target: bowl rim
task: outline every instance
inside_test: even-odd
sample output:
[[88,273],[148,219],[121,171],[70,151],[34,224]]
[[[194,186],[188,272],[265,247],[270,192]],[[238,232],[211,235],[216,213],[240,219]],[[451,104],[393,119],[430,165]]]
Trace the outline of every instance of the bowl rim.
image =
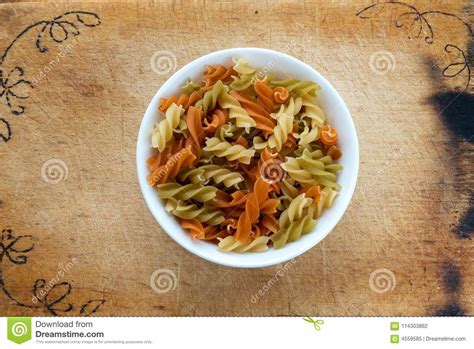
[[[321,242],[334,228],[338,224],[350,205],[357,182],[359,172],[360,158],[360,153],[358,137],[354,122],[351,114],[345,102],[331,83],[320,73],[314,68],[308,64],[292,56],[282,52],[263,48],[253,47],[236,47],[215,51],[199,57],[191,61],[176,71],[169,77],[165,81],[155,93],[149,103],[141,120],[139,130],[137,137],[135,154],[136,160],[136,172],[141,192],[144,199],[149,209],[156,221],[169,237],[186,250],[210,262],[221,265],[238,268],[256,268],[269,267],[281,263],[287,262],[303,254]],[[199,247],[191,248],[178,239],[163,226],[160,222],[161,218],[154,204],[147,199],[146,188],[149,184],[140,172],[140,167],[144,166],[140,162],[140,140],[149,133],[149,129],[145,129],[145,120],[150,112],[152,112],[152,105],[159,97],[161,90],[167,90],[176,84],[172,81],[183,73],[199,63],[203,66],[211,59],[216,56],[225,55],[232,57],[238,56],[238,53],[243,51],[258,52],[278,57],[282,57],[313,72],[317,76],[318,84],[322,82],[330,89],[326,90],[334,97],[342,108],[341,114],[346,114],[349,129],[353,136],[354,141],[351,145],[355,159],[348,185],[345,184],[346,194],[345,192],[346,200],[336,217],[330,223],[324,234],[320,234],[319,238],[311,241],[287,253],[284,258],[277,256],[272,256],[270,249],[264,252],[252,253],[247,252],[245,255],[253,254],[264,255],[268,257],[262,261],[256,262],[242,261],[238,262],[225,259],[221,260],[205,253]],[[175,218],[169,215],[169,219],[175,219]],[[230,252],[220,252],[227,255]],[[158,204],[163,205],[157,198]],[[312,230],[309,234],[314,233]],[[234,253],[238,255],[243,254]]]

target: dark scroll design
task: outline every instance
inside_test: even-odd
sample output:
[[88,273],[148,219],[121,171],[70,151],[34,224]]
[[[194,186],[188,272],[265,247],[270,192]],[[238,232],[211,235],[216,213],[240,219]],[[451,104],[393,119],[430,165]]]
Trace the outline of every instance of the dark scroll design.
[[[27,34],[35,30],[37,31],[35,42],[36,49],[41,53],[46,53],[49,49],[47,44],[48,38],[58,44],[63,43],[71,37],[80,35],[80,27],[95,27],[101,24],[101,18],[96,14],[91,12],[81,11],[68,11],[50,20],[42,20],[32,24],[22,30],[10,43],[2,53],[0,59],[0,97],[13,115],[19,115],[24,114],[26,107],[24,102],[28,97],[29,90],[33,88],[32,82],[25,77],[25,68],[21,66],[16,66],[12,69],[8,70],[4,69],[4,63],[17,42]],[[9,121],[4,118],[0,118],[0,140],[6,143],[12,138],[12,129]]]
[[[438,10],[420,11],[415,7],[406,3],[397,1],[390,1],[373,4],[356,13],[356,16],[362,19],[370,19],[376,17],[387,7],[394,7],[401,11],[396,17],[394,23],[397,28],[408,28],[409,34],[408,39],[423,37],[426,44],[432,44],[435,39],[435,31],[432,22],[433,17],[439,16],[443,16],[451,18],[456,21],[467,30],[472,41],[474,33],[472,28],[469,23],[462,18],[454,14]],[[442,76],[449,78],[453,78],[458,76],[464,72],[466,79],[463,91],[467,90],[470,86],[471,82],[471,68],[470,66],[472,59],[471,53],[467,53],[458,46],[452,43],[446,43],[444,47],[444,53],[450,57],[450,63],[442,69]]]
[[0,248],[0,289],[10,301],[13,304],[20,307],[34,309],[45,309],[52,315],[67,315],[90,316],[97,312],[106,301],[105,299],[92,299],[85,301],[82,305],[77,305],[69,301],[68,298],[72,291],[72,285],[70,282],[53,279],[47,282],[45,279],[37,279],[32,286],[32,290],[31,301],[26,301],[20,300],[15,296],[7,285],[3,271],[3,266],[4,262],[9,262],[16,265],[25,265],[28,261],[28,253],[34,250],[35,244],[31,235],[15,235],[11,228],[4,228],[1,233]]

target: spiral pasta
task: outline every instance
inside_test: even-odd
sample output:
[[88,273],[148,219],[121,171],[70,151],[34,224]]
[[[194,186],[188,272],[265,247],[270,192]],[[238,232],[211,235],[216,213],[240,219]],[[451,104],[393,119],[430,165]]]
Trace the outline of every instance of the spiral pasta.
[[223,125],[216,131],[215,136],[221,140],[224,141],[227,139],[237,139],[238,137],[239,128],[236,125],[229,122],[228,124]]
[[177,137],[173,138],[163,152],[156,153],[149,157],[147,161],[148,168],[151,173],[155,172],[158,168],[164,165],[169,159],[173,155],[182,150],[186,141],[182,135],[177,135]]
[[153,186],[157,184],[164,183],[170,178],[172,178],[176,176],[183,167],[189,166],[195,161],[196,157],[190,152],[188,148],[183,148],[177,153],[173,155],[167,160],[165,164],[157,168],[149,175],[148,179],[149,183]]
[[194,218],[195,219],[181,219],[181,226],[185,229],[189,231],[191,236],[200,240],[209,241],[219,242],[218,239],[222,239],[229,236],[230,232],[227,230],[220,227],[225,223],[225,221],[219,224],[214,226],[204,225],[199,220]]
[[302,120],[303,127],[303,131],[296,133],[293,134],[296,139],[298,139],[298,144],[304,146],[308,146],[312,143],[316,142],[319,138],[320,131],[318,126],[314,125],[311,125],[304,120]]
[[327,187],[322,190],[320,199],[317,203],[315,212],[314,213],[314,217],[316,218],[320,217],[324,208],[330,208],[333,204],[334,201],[338,194],[338,191],[332,189],[328,187]]
[[239,74],[240,76],[245,75],[250,75],[256,73],[256,69],[249,66],[247,60],[243,58],[235,59],[234,57],[233,61],[234,63],[233,70]]
[[179,96],[180,97],[173,96],[167,99],[165,98],[161,98],[160,101],[160,110],[164,112],[165,111],[174,103],[178,105],[179,105],[185,109],[195,104],[198,100],[202,98],[203,92],[201,89],[197,91],[192,91],[189,95],[184,93]]
[[306,197],[304,193],[294,198],[290,205],[281,215],[279,219],[279,227],[286,227],[290,224],[297,220],[302,218],[306,208],[312,205],[313,200]]
[[289,97],[289,91],[284,87],[282,86],[278,86],[273,89],[273,98],[274,102],[278,104],[282,104],[286,102]]
[[181,91],[185,94],[187,95],[191,95],[192,93],[201,89],[201,85],[192,81],[191,79],[188,79],[186,83],[181,87]]
[[280,230],[275,234],[271,238],[276,249],[277,248],[281,248],[288,242],[295,241],[303,234],[307,233],[314,227],[316,223],[311,214],[308,214],[308,210],[311,206],[313,199],[307,198],[304,193],[295,198],[288,207],[281,215],[279,221],[279,226]]
[[231,88],[236,91],[241,91],[246,89],[250,87],[253,83],[254,76],[258,72],[253,68],[248,66],[247,60],[242,58],[238,59],[233,59],[234,64],[233,69],[239,75],[233,75],[232,77],[233,81],[230,85]]
[[294,221],[287,227],[282,228],[275,234],[271,237],[273,244],[276,249],[281,248],[287,244],[288,242],[292,242],[298,240],[300,236],[309,232],[316,226],[316,222],[310,215],[306,215],[306,216]]
[[316,185],[323,185],[323,186],[335,189],[340,189],[340,185],[336,181],[336,173],[342,169],[341,165],[334,164],[330,156],[329,155],[323,156],[321,150],[317,150],[312,153],[305,149],[302,154],[302,155],[296,158],[287,158],[287,160],[282,166],[287,172],[291,178],[301,183]]
[[280,151],[285,143],[288,139],[288,136],[293,129],[293,125],[294,117],[300,110],[302,105],[302,99],[298,97],[295,101],[292,97],[289,103],[286,107],[282,105],[278,113],[272,116],[277,119],[277,125],[274,130],[272,135],[268,138],[268,145],[270,148],[274,148],[278,151]]
[[158,196],[163,199],[168,199],[173,198],[179,200],[188,200],[192,199],[201,202],[206,202],[215,198],[216,194],[217,188],[210,186],[204,186],[200,184],[189,184],[183,185],[176,183],[165,183],[157,186]]
[[204,115],[205,115],[216,107],[217,102],[221,96],[227,94],[228,88],[220,80],[213,85],[212,89],[206,92],[201,99],[196,102],[195,105],[197,108],[201,107],[203,111]]
[[187,130],[189,134],[187,141],[189,148],[193,154],[196,158],[195,162],[200,159],[201,153],[201,143],[203,139],[204,135],[202,124],[202,112],[200,107],[198,108],[191,106],[187,110],[186,120]]
[[233,59],[233,65],[215,65],[206,67],[202,77],[195,82],[190,79],[185,82],[178,95],[160,98],[159,113],[165,114],[151,131],[151,155],[146,162],[149,170],[148,182],[154,187],[166,210],[175,217],[191,238],[215,244],[222,253],[252,253],[281,248],[313,230],[319,217],[334,204],[341,188],[338,182],[338,173],[343,170],[338,161],[343,155],[338,143],[339,135],[326,116],[318,101],[319,86],[315,82],[292,79],[275,82],[272,73],[252,67],[246,59]]
[[265,80],[257,80],[254,84],[254,88],[257,98],[257,100],[258,104],[262,106],[265,110],[269,112],[273,111],[274,107],[274,100],[273,102],[274,95],[274,91],[268,85],[267,81]]
[[224,157],[231,161],[237,160],[238,161],[249,165],[251,158],[255,155],[255,150],[247,149],[240,145],[233,145],[225,141],[221,141],[218,137],[214,137],[206,140],[206,145],[203,149],[208,152],[210,152],[219,157]]
[[200,167],[201,170],[203,170],[203,176],[205,180],[212,180],[216,184],[222,184],[228,188],[236,185],[244,181],[244,177],[240,173],[231,171],[231,170],[214,165],[205,165]]
[[183,201],[168,200],[165,208],[176,216],[183,219],[196,219],[202,223],[206,223],[210,226],[214,226],[220,224],[225,220],[223,212],[211,206],[205,205],[202,207],[198,207],[195,203],[187,204]]
[[203,119],[202,124],[202,129],[206,135],[213,135],[221,126],[225,125],[228,121],[228,112],[227,110],[217,109],[218,110],[214,110],[212,114],[210,114]]
[[324,126],[326,119],[325,113],[317,104],[317,100],[316,96],[308,94],[302,97],[302,105],[304,108],[302,115],[301,114],[302,119],[309,118],[311,121],[311,126],[312,128]]
[[339,185],[336,181],[336,173],[342,169],[341,165],[334,164],[332,159],[329,155],[323,156],[322,151],[318,150],[311,152],[304,150],[302,155],[297,158],[298,163],[302,169],[308,171],[316,181],[317,183],[331,188],[340,189]]
[[210,66],[208,66],[205,73],[204,72],[205,82],[206,86],[212,86],[219,81],[225,82],[229,82],[233,73],[235,73],[233,68],[231,67],[226,67],[222,65],[220,65],[216,67]]
[[316,93],[319,89],[319,85],[315,83],[310,81],[305,81],[293,80],[289,80],[279,81],[272,81],[270,85],[274,87],[282,86],[286,88],[291,96],[296,97],[301,97],[307,95],[307,94],[312,95],[316,95]]
[[198,168],[187,168],[182,170],[177,176],[180,182],[185,183],[185,182],[189,182],[193,184],[205,182],[204,175],[204,170],[200,167]]
[[268,236],[261,236],[252,241],[248,243],[243,243],[237,240],[236,240],[234,236],[228,236],[224,238],[220,238],[218,246],[221,251],[226,252],[235,252],[239,253],[250,252],[262,252],[268,249],[267,245],[270,239]]
[[237,99],[231,95],[227,93],[219,96],[219,104],[221,108],[229,110],[229,119],[234,119],[237,127],[246,129],[247,133],[249,132],[250,128],[256,126],[256,121],[252,118],[249,115],[245,109],[241,107],[241,106]]
[[255,128],[259,129],[263,131],[265,135],[272,133],[275,126],[275,122],[271,119],[269,113],[263,108],[251,99],[250,95],[248,93],[242,92],[233,91],[229,93],[241,104],[248,114],[255,122]]
[[160,152],[165,149],[167,142],[169,142],[173,136],[173,131],[179,124],[181,116],[184,112],[183,108],[174,103],[166,110],[165,119],[161,120],[157,125],[152,131],[152,147],[157,148]]
[[284,195],[289,198],[292,199],[296,198],[298,196],[299,192],[294,183],[294,181],[288,178],[286,178],[282,180],[281,185],[281,189]]

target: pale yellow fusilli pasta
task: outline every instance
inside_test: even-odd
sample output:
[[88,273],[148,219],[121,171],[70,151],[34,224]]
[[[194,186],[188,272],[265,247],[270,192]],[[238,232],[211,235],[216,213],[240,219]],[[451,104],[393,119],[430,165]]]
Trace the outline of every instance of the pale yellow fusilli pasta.
[[302,99],[303,113],[302,111],[301,117],[302,119],[309,118],[311,121],[311,126],[316,128],[316,126],[320,127],[324,126],[326,121],[326,117],[324,111],[318,106],[317,101],[317,97],[310,95],[305,95]]
[[278,151],[282,150],[283,144],[288,140],[288,136],[291,132],[293,128],[293,123],[294,117],[301,109],[302,103],[302,99],[300,98],[295,99],[291,98],[289,102],[288,106],[282,105],[278,113],[272,115],[277,121],[277,125],[274,129],[274,133],[269,137],[268,141],[268,145],[270,148],[274,148]]
[[268,147],[268,142],[264,141],[262,137],[258,136],[255,136],[253,139],[253,145],[256,150],[262,150]]
[[304,127],[302,132],[296,133],[293,134],[295,138],[299,140],[298,143],[299,145],[307,147],[312,143],[318,140],[319,138],[319,127],[316,125],[312,125],[305,120],[302,120],[303,127]]
[[227,123],[219,128],[216,132],[216,136],[223,141],[225,141],[227,137],[228,138],[236,138],[236,134],[237,134],[239,130],[237,126],[231,123]]
[[257,71],[253,68],[248,66],[247,60],[241,58],[239,59],[233,59],[234,65],[232,69],[240,75],[236,76],[232,76],[233,81],[229,86],[234,90],[240,91],[248,88],[252,85],[254,77]]
[[219,238],[219,242],[218,246],[221,251],[226,252],[231,252],[229,251],[241,253],[246,252],[262,252],[268,249],[267,245],[270,239],[270,238],[266,236],[262,236],[257,238],[249,243],[243,243],[236,240],[234,236],[228,236],[224,238]]
[[216,137],[212,137],[206,141],[206,145],[203,149],[204,151],[211,152],[215,155],[219,157],[224,157],[231,161],[237,160],[242,163],[249,164],[251,159],[255,155],[255,150],[251,149],[247,149],[241,145],[233,145],[229,142],[223,141]]
[[152,131],[152,147],[157,148],[160,152],[165,149],[167,142],[169,142],[173,136],[173,131],[179,126],[181,116],[184,112],[183,108],[175,103],[173,103],[166,111],[164,119],[160,121]]
[[330,208],[332,205],[335,199],[338,194],[338,192],[330,188],[324,188],[321,192],[322,197],[321,198],[316,204],[316,208],[313,215],[313,218],[317,218],[320,217],[324,208]]
[[240,173],[231,171],[231,170],[215,165],[206,165],[199,168],[204,171],[203,176],[206,180],[212,180],[216,184],[222,184],[228,188],[236,185],[244,181],[243,177]]
[[220,106],[225,109],[229,109],[229,119],[235,119],[235,125],[240,128],[244,128],[248,134],[250,132],[250,128],[256,126],[256,123],[254,119],[250,117],[246,110],[243,108],[241,106],[237,99],[227,93],[220,96],[218,100]]
[[294,180],[293,180],[289,178],[284,178],[281,182],[281,190],[284,195],[292,199],[293,199],[298,196],[299,192],[297,188],[294,185]]

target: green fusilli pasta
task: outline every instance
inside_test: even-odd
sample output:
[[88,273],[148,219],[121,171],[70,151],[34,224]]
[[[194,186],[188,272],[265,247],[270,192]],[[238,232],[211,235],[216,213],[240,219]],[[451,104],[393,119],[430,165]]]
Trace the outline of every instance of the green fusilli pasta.
[[212,206],[206,205],[199,207],[195,204],[186,204],[184,201],[171,199],[166,202],[165,209],[166,207],[167,211],[182,219],[196,219],[203,223],[213,226],[217,225],[221,223],[225,220],[223,212],[219,210]]
[[270,81],[270,85],[275,87],[278,86],[282,86],[286,88],[290,93],[290,95],[296,97],[300,97],[304,96],[308,94],[314,96],[320,88],[319,85],[314,82],[309,81],[291,80],[285,80],[283,81]]
[[280,230],[275,234],[271,236],[275,248],[281,248],[288,242],[296,241],[303,234],[307,233],[313,229],[316,223],[309,209],[312,203],[311,199],[305,197],[305,194],[301,194],[293,200],[288,208],[281,215],[279,221],[279,226]]
[[203,186],[199,184],[191,184],[181,185],[177,183],[165,183],[157,186],[158,196],[163,199],[168,199],[173,198],[179,200],[188,200],[192,199],[201,202],[206,202],[215,198],[216,194],[217,188],[210,186]]
[[207,91],[204,95],[202,99],[196,102],[196,107],[201,107],[205,116],[209,112],[207,111],[213,110],[216,106],[219,99],[223,96],[227,94],[228,88],[219,80],[213,87],[210,91]]

